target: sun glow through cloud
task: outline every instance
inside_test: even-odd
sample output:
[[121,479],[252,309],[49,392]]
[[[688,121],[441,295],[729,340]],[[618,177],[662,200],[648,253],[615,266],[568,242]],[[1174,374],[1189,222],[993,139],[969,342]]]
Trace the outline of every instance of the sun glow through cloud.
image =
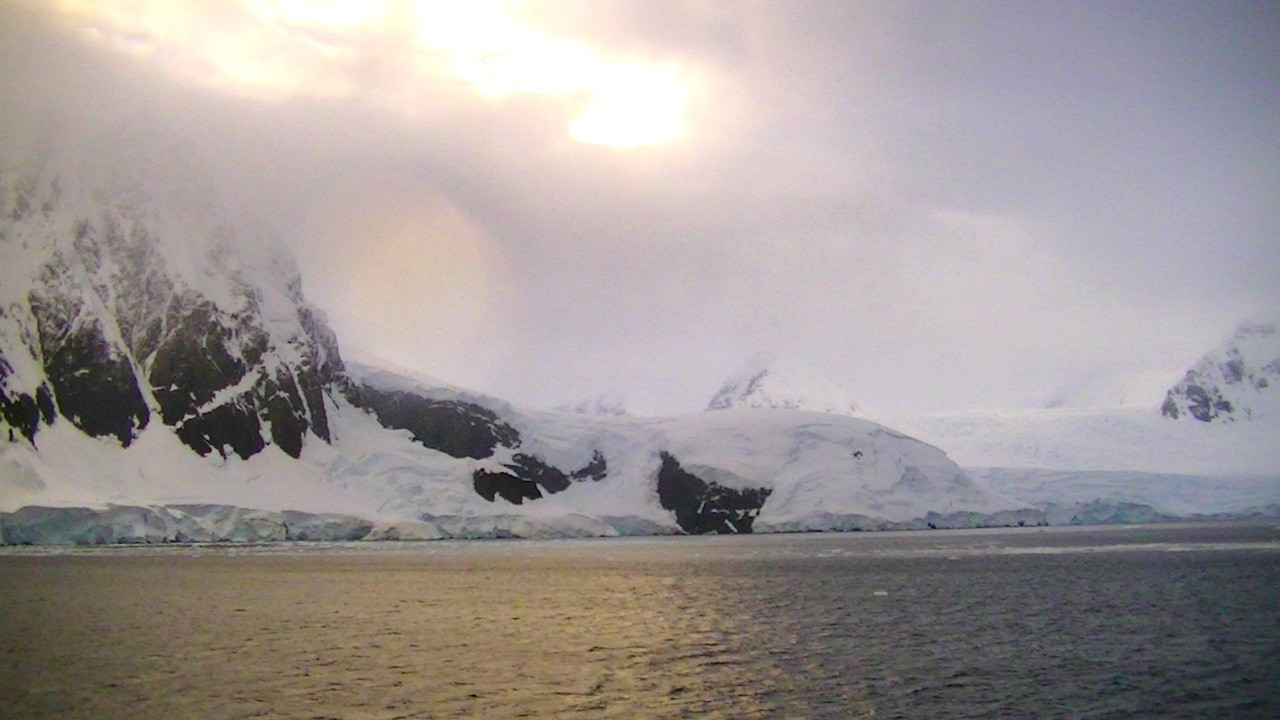
[[[409,0],[395,1],[319,0],[262,0],[212,5],[124,0],[58,0],[57,5],[85,36],[114,50],[162,65],[167,71],[186,80],[277,98],[299,95],[322,97],[379,96],[390,105],[405,107],[404,97],[423,107],[432,105],[431,89],[442,79],[461,80],[481,97],[494,102],[513,96],[541,96],[561,101],[572,115],[566,133],[581,142],[621,148],[670,143],[685,134],[684,114],[690,98],[686,76],[675,64],[612,60],[580,42],[549,37],[520,22],[512,12],[521,0]],[[374,55],[394,70],[374,86],[360,77],[364,60]]]
[[339,29],[374,23],[385,17],[388,11],[388,3],[377,0],[330,0],[317,2],[312,0],[276,0],[272,2],[257,3],[253,6],[254,10],[266,17],[292,23],[321,26],[333,29]]

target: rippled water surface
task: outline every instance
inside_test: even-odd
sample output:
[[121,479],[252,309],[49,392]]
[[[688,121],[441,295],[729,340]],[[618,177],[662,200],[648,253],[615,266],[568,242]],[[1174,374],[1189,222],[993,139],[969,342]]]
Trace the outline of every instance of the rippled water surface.
[[1280,530],[1270,524],[1124,528],[560,541],[128,548],[0,552],[0,717],[95,718],[554,718],[1280,717]]

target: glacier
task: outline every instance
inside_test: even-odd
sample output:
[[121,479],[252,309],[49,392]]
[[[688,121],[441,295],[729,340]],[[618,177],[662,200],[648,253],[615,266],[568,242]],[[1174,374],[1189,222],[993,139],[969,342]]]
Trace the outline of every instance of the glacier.
[[1175,420],[1161,414],[1158,399],[1142,407],[1066,407],[977,411],[893,416],[883,420],[917,437],[945,448],[968,475],[991,490],[1043,511],[1051,524],[1095,524],[1103,517],[1109,522],[1256,516],[1280,518],[1280,423],[1273,417],[1233,423],[1208,423],[1186,418]]

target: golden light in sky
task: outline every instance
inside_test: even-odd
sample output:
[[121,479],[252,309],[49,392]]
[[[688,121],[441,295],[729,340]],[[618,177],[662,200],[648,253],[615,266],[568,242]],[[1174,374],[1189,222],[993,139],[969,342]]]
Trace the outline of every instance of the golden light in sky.
[[[498,291],[493,274],[494,258],[483,233],[460,208],[426,184],[395,174],[359,173],[328,189],[302,221],[302,236],[308,237],[308,252],[298,257],[309,287],[315,289],[328,307],[341,307],[343,317],[358,321],[340,328],[344,342],[377,348],[377,337],[390,334],[401,338],[429,338],[432,365],[467,367],[460,380],[483,382],[481,362],[468,362],[498,323]],[[409,366],[421,365],[425,360],[411,356],[388,356],[389,360]],[[400,306],[408,310],[388,316],[383,309]]]
[[[442,78],[465,82],[477,95],[493,102],[517,95],[536,95],[560,100],[574,116],[565,131],[580,142],[623,148],[668,143],[684,135],[689,92],[681,69],[673,64],[622,62],[605,57],[581,42],[549,37],[518,21],[510,11],[523,0],[249,0],[223,3],[178,3],[153,0],[57,0],[58,8],[88,37],[115,50],[157,63],[182,79],[275,97],[303,94],[315,97],[347,97],[362,93],[383,94],[390,104],[403,104],[406,97],[430,107],[429,89]],[[361,68],[370,57],[395,70],[375,88],[361,78]]]
[[323,0],[318,2],[310,0],[276,0],[272,2],[253,3],[252,7],[257,12],[268,18],[276,18],[292,23],[316,25],[337,29],[376,22],[385,16],[388,10],[387,3],[380,0]]

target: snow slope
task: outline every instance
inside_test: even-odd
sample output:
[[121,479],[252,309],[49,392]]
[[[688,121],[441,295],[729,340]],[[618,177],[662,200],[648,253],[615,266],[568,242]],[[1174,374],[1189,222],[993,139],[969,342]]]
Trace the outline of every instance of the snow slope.
[[910,434],[947,449],[949,455],[964,467],[1019,467],[1079,471],[1097,470],[1189,474],[1212,476],[1280,473],[1280,424],[1263,421],[1233,425],[1173,422],[1151,409],[1074,409],[981,411],[888,417],[883,420]]

